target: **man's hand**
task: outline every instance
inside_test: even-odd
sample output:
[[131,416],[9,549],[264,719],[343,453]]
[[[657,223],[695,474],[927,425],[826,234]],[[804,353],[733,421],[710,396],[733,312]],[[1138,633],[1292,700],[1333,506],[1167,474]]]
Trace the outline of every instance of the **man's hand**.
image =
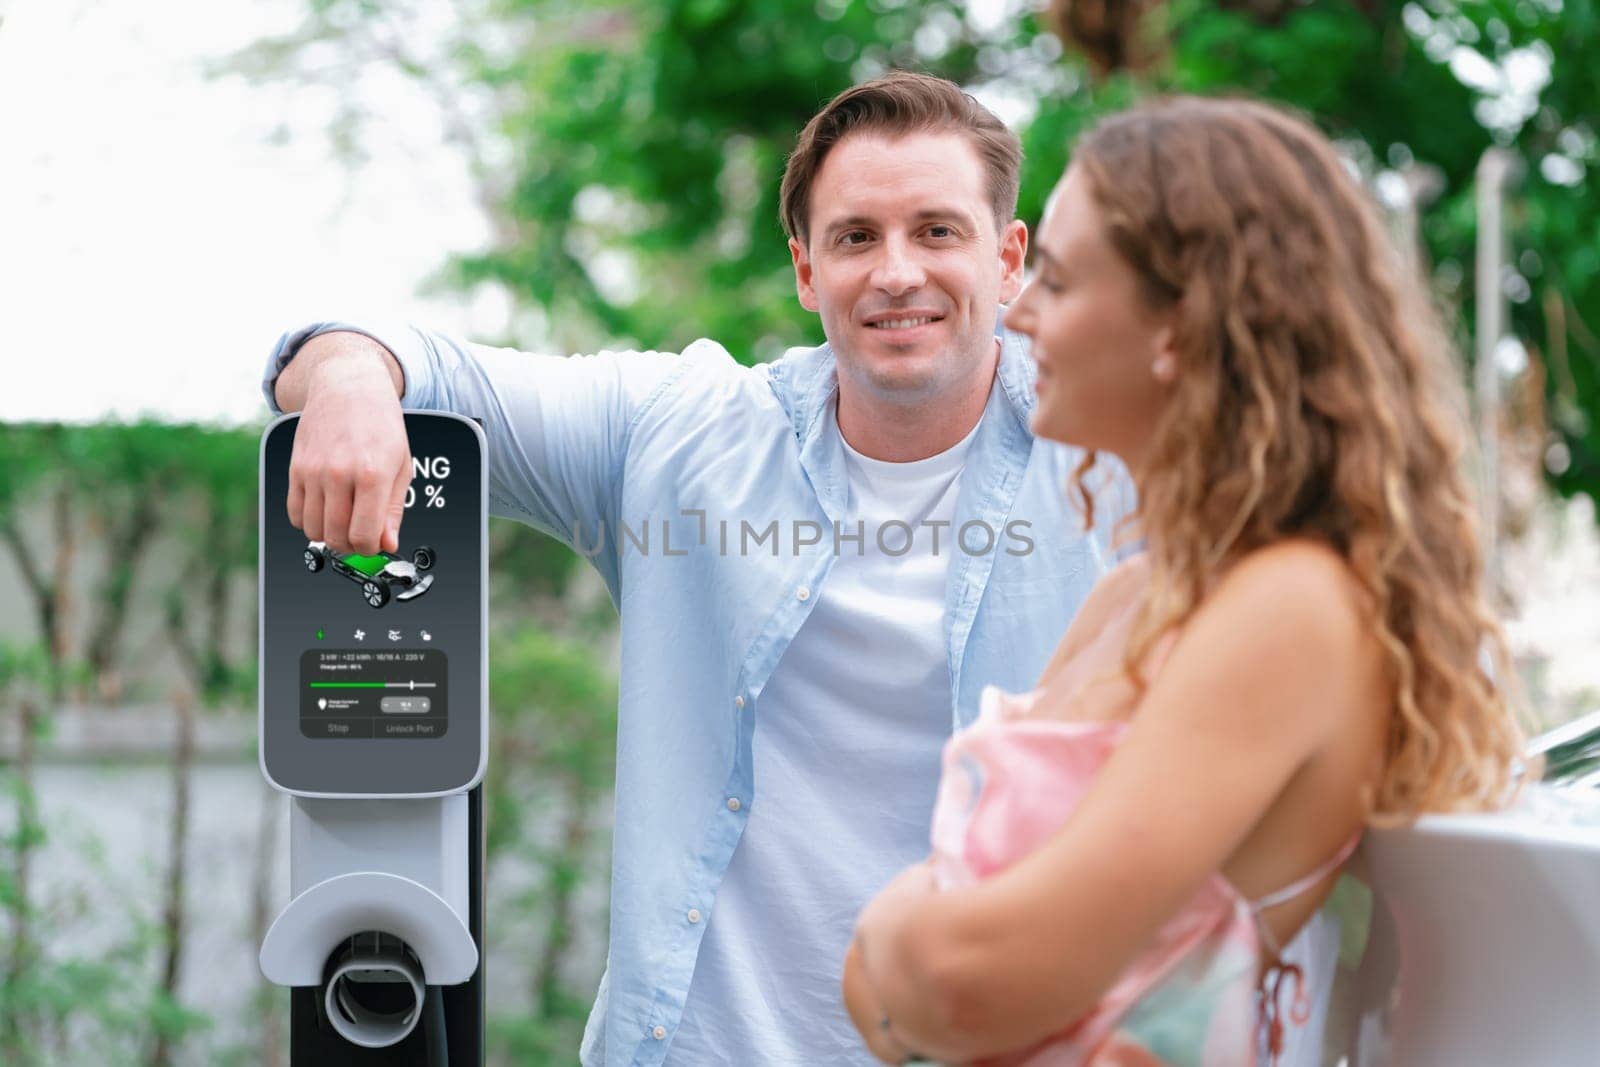
[[389,351],[363,335],[339,332],[320,335],[305,343],[277,381],[274,394],[285,411],[303,408],[290,463],[287,509],[291,524],[304,531],[309,540],[326,542],[335,552],[397,552],[406,491],[411,479],[411,459],[399,399],[404,377]]

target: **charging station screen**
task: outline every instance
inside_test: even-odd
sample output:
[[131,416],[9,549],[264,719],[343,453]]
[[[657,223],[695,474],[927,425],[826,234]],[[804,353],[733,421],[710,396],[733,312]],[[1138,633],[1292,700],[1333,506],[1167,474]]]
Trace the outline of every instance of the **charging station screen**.
[[311,738],[442,738],[448,726],[447,658],[438,650],[395,651],[358,649],[311,650],[301,656],[301,733]]
[[268,778],[291,792],[324,795],[389,795],[441,793],[467,788],[481,775],[484,729],[485,510],[482,434],[471,421],[444,413],[406,412],[405,421],[413,462],[397,552],[368,555],[337,551],[290,526],[287,514],[288,468],[299,418],[287,417],[268,428],[262,447],[262,759]]

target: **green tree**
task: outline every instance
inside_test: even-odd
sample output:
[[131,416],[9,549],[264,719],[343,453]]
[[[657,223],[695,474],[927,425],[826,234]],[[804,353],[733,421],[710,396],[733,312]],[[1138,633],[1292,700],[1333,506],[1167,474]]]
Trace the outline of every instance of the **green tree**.
[[[986,28],[966,17],[963,4],[941,0],[823,1],[813,6],[765,0],[623,0],[598,5],[570,0],[510,0],[492,7],[474,4],[447,46],[424,51],[405,16],[350,0],[318,0],[294,33],[259,43],[223,66],[258,77],[343,78],[374,64],[406,73],[429,88],[443,115],[460,115],[478,107],[485,131],[451,139],[466,149],[497,235],[493,249],[452,262],[446,275],[460,286],[496,281],[546,320],[557,347],[590,350],[602,339],[677,349],[702,335],[717,338],[746,363],[775,356],[786,346],[821,340],[815,318],[799,308],[778,211],[778,177],[798,130],[821,103],[859,77],[896,66],[923,65],[967,83],[1040,67],[1051,51],[1032,48],[1032,33],[1014,19]],[[337,126],[342,142],[359,141],[358,121],[346,114]]]
[[491,702],[494,712],[489,773],[485,785],[488,878],[510,875],[515,867],[534,874],[532,880],[521,885],[505,909],[490,914],[490,939],[529,945],[527,982],[532,1002],[520,1012],[495,1005],[491,1035],[496,1054],[514,1063],[556,1062],[577,1047],[597,975],[581,973],[569,960],[583,885],[595,883],[597,845],[603,845],[603,816],[610,797],[616,738],[616,685],[610,669],[584,644],[554,637],[537,626],[512,628],[497,634],[492,646]]
[[[72,427],[52,424],[0,426],[7,463],[0,479],[0,536],[32,599],[35,640],[28,656],[0,648],[0,695],[17,720],[6,724],[16,749],[11,769],[14,827],[7,839],[4,894],[11,930],[0,1023],[0,1058],[20,1064],[92,1057],[99,1062],[168,1064],[179,1043],[210,1020],[179,1002],[176,992],[185,939],[188,824],[195,705],[246,706],[254,687],[253,657],[239,658],[239,644],[228,635],[229,606],[241,576],[254,574],[256,434],[141,422]],[[156,921],[138,912],[144,901],[129,901],[135,929],[119,949],[98,962],[62,957],[52,941],[80,918],[39,897],[32,884],[36,859],[49,838],[34,794],[38,749],[65,698],[118,697],[127,689],[170,697],[177,724],[168,864]],[[184,541],[190,552],[167,601],[167,632],[183,671],[181,678],[165,678],[122,646],[129,618],[153,615],[135,610],[139,565],[161,534]],[[92,588],[86,627],[69,627],[79,595]],[[104,1030],[64,1023],[67,1017],[110,1020]],[[189,622],[197,599],[206,617],[196,626]],[[98,576],[85,569],[103,558]]]
[[[1048,19],[1083,66],[1078,92],[1046,98],[1028,131],[1023,218],[1036,218],[1074,134],[1105,111],[1152,92],[1247,93],[1301,108],[1337,140],[1379,190],[1400,188],[1405,176],[1425,167],[1433,198],[1421,215],[1420,233],[1437,292],[1459,315],[1459,336],[1469,343],[1474,327],[1475,168],[1484,151],[1495,145],[1512,150],[1525,166],[1510,203],[1511,263],[1499,283],[1512,308],[1510,330],[1529,350],[1531,402],[1509,411],[1557,490],[1600,497],[1600,297],[1600,217],[1586,206],[1592,199],[1600,76],[1583,58],[1600,46],[1600,18],[1593,0],[1377,3],[1337,0],[1306,5],[1288,0],[1098,4],[1055,0]],[[1128,18],[1109,23],[1085,21],[1084,10],[1129,8]]]
[[[166,501],[189,552],[166,595],[166,629],[169,642],[178,655],[182,671],[169,690],[176,726],[167,863],[159,929],[161,956],[159,982],[153,1002],[148,1067],[169,1067],[181,1040],[202,1021],[183,1007],[177,993],[186,946],[188,925],[188,842],[191,818],[197,704],[210,708],[247,706],[256,689],[254,656],[240,653],[240,642],[230,640],[229,623],[240,576],[253,576],[257,543],[256,486],[249,474],[256,462],[258,443],[255,434],[190,426],[165,426],[164,447],[186,457],[176,471],[166,472]],[[265,801],[277,807],[276,797]]]
[[[6,710],[4,748],[14,757],[0,765],[0,782],[11,805],[0,840],[0,905],[8,924],[0,983],[0,1062],[17,1067],[44,1067],[48,1064],[91,1062],[115,1067],[136,1064],[149,1019],[151,941],[137,926],[116,936],[108,947],[89,954],[63,949],[56,939],[82,918],[81,890],[74,886],[60,887],[46,900],[30,886],[30,875],[39,853],[51,840],[36,797],[36,747],[49,721],[39,710],[49,704],[55,672],[52,659],[39,643],[0,643],[0,709]],[[100,878],[113,877],[89,857]],[[130,918],[138,905],[130,902]]]
[[[375,66],[404,73],[434,93],[450,140],[466,150],[496,235],[491,250],[450,263],[445,278],[465,288],[496,281],[545,319],[556,347],[590,350],[606,339],[674,349],[699,336],[716,337],[747,362],[820,338],[816,321],[798,308],[776,208],[778,176],[796,132],[818,105],[853,81],[894,66],[928,69],[1020,106],[1027,158],[1020,215],[1035,223],[1074,133],[1103,113],[1153,91],[1248,92],[1305,109],[1377,179],[1426,166],[1441,184],[1420,228],[1439,289],[1460,311],[1464,339],[1472,323],[1473,167],[1490,143],[1512,147],[1527,165],[1513,208],[1514,267],[1501,282],[1512,302],[1512,327],[1530,351],[1540,403],[1522,412],[1558,490],[1600,494],[1600,220],[1586,206],[1596,152],[1597,68],[1582,60],[1600,45],[1595,0],[1419,0],[1401,5],[1364,0],[1056,0],[1040,24],[1029,6],[1005,3],[991,19],[944,0],[820,0],[814,5],[765,0],[622,0],[596,5],[569,0],[481,0],[464,6],[443,35],[422,33],[418,5],[372,5],[359,0],[313,0],[296,32],[258,44],[223,66],[259,77],[345,79]],[[374,133],[346,111],[335,131],[347,147]]]

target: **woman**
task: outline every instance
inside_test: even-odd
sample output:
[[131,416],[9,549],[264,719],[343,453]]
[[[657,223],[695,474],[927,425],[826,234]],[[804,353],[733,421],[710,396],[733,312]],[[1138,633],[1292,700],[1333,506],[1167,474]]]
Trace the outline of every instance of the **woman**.
[[1277,954],[1322,903],[1365,825],[1430,811],[1495,807],[1505,800],[1520,735],[1490,672],[1510,678],[1502,638],[1481,597],[1474,509],[1459,469],[1464,440],[1448,345],[1420,287],[1389,243],[1374,209],[1326,140],[1307,123],[1260,103],[1176,97],[1108,118],[1079,143],[1035,237],[1036,274],[1005,320],[1031,337],[1038,370],[1035,434],[1118,455],[1133,473],[1142,499],[1135,531],[1146,548],[1105,578],[1075,620],[1031,695],[988,693],[978,722],[948,743],[930,862],[905,871],[863,911],[844,969],[844,994],[854,1022],[878,1057],[1040,1064],[1240,1064],[1275,1055],[1315,992]]

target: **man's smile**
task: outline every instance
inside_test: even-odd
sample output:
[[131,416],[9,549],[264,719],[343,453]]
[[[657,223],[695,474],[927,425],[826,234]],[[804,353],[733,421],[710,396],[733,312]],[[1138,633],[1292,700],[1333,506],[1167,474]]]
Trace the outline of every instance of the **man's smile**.
[[868,329],[884,335],[883,340],[911,342],[915,340],[930,327],[944,320],[944,315],[929,309],[916,308],[875,313],[864,318],[864,324]]

